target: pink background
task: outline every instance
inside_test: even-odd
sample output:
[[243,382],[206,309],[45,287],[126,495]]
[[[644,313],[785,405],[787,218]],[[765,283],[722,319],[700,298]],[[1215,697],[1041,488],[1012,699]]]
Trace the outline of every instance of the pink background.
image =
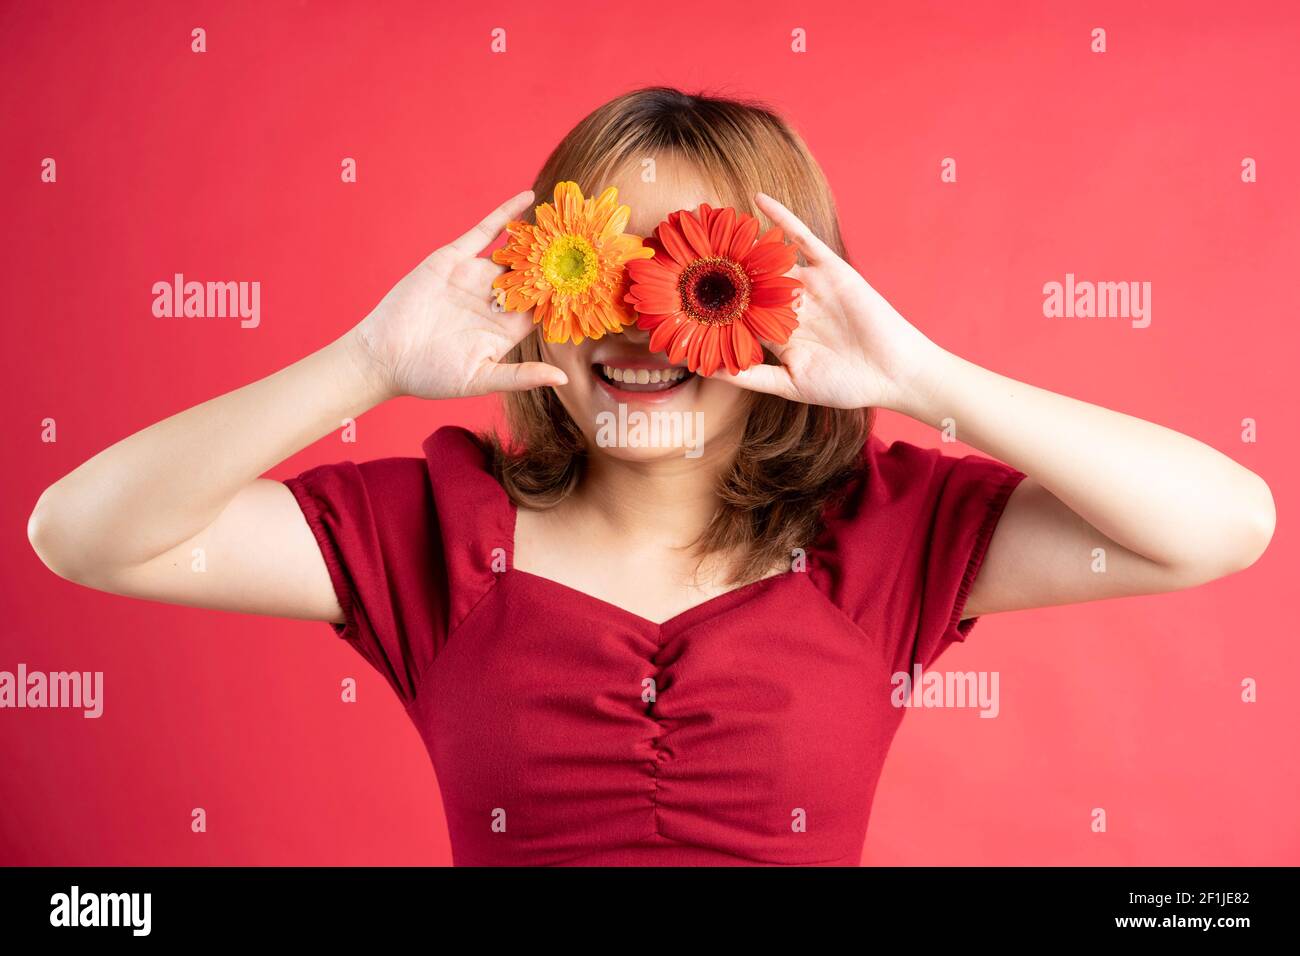
[[[1295,494],[1295,278],[1300,222],[1300,22],[1284,3],[754,3],[615,4],[572,0],[563,4],[9,3],[0,8],[3,228],[5,467],[0,505],[1,669],[104,670],[107,712],[97,721],[66,711],[0,711],[0,862],[32,864],[419,864],[451,860],[429,757],[384,681],[324,626],[152,605],[101,595],[60,581],[43,569],[25,541],[25,519],[43,486],[122,435],[287,364],[354,324],[409,267],[529,181],[556,140],[590,108],[634,86],[661,83],[756,95],[779,107],[804,134],[835,188],[854,264],[906,315],[949,349],[1007,374],[1190,432],[1268,478],[1282,516],[1272,548],[1252,570],[1193,592],[988,618],[943,666],[1001,672],[1002,716],[940,710],[908,714],[881,782],[863,859],[870,864],[1300,864],[1296,755],[1300,660],[1292,615],[1298,542],[1286,517]],[[323,461],[417,453],[420,439],[441,423],[487,423],[495,406],[487,399],[436,404],[399,400],[363,418],[355,446],[327,437],[275,473],[282,477]],[[1043,318],[1042,285],[1069,272],[1081,278],[1153,282],[1153,324]],[[262,323],[153,319],[151,285],[172,277],[262,282]],[[886,416],[885,434],[935,445],[935,432]],[[359,679],[360,702],[339,703],[340,679]],[[190,833],[191,808],[207,808],[209,832]],[[341,158],[357,158],[359,183],[340,182]],[[489,52],[491,28],[507,29],[508,53]],[[1089,52],[1094,26],[1107,28],[1109,52]],[[1258,420],[1259,443],[1241,443],[1242,418]],[[939,162],[957,159],[958,183],[940,183]],[[208,53],[190,52],[192,27],[207,29]],[[1090,832],[1092,808],[1107,809],[1109,832]],[[1245,677],[1259,681],[1259,703],[1240,702]],[[790,52],[793,28],[807,29],[808,53]],[[45,156],[57,159],[57,184],[39,181]],[[1243,184],[1240,162],[1255,157],[1260,181]],[[58,420],[58,443],[40,442],[45,417]]]

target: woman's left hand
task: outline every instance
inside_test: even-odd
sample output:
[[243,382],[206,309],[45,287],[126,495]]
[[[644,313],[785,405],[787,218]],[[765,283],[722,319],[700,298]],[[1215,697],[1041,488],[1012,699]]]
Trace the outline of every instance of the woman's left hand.
[[[804,285],[798,325],[785,345],[765,343],[783,364],[754,366],[734,376],[715,375],[752,389],[802,402],[845,408],[872,406],[894,409],[935,427],[951,418],[963,443],[1028,475],[1007,502],[964,608],[965,619],[988,613],[1174,590],[1203,583],[1249,566],[1266,550],[1276,522],[1271,490],[1260,477],[1205,444],[1161,426],[1006,378],[962,359],[931,343],[785,207],[760,193],[757,204],[799,247],[808,263],[791,271]],[[1097,574],[1091,559],[1100,549],[1106,554],[1107,574]]]
[[790,274],[805,286],[794,302],[799,323],[786,344],[764,343],[782,364],[753,366],[734,375],[719,371],[714,377],[753,390],[777,395],[797,402],[842,408],[883,407],[909,413],[927,390],[926,374],[945,354],[897,312],[864,278],[824,243],[786,207],[768,195],[759,192],[756,203],[801,251],[808,264],[794,267]]

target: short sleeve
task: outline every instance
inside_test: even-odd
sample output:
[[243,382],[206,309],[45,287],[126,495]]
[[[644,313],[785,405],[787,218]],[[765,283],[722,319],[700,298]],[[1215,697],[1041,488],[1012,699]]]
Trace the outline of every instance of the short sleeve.
[[885,444],[873,436],[864,451],[862,472],[830,515],[816,554],[821,587],[871,638],[878,641],[896,671],[931,665],[953,642],[965,640],[977,621],[962,615],[997,525],[1012,493],[1025,475],[1012,467],[980,455],[955,456],[903,442]]
[[414,700],[424,674],[435,658],[446,636],[447,581],[439,525],[424,459],[390,458],[357,464],[349,462],[318,466],[284,482],[296,499],[319,546],[346,622],[332,625],[386,680],[408,707]]

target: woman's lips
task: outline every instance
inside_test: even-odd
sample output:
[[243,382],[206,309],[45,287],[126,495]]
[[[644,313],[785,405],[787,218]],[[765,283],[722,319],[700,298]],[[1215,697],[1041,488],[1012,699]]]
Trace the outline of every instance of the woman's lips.
[[618,401],[645,401],[666,400],[684,384],[695,377],[683,367],[666,365],[652,360],[629,359],[611,363],[596,363],[591,366],[593,376],[604,389]]

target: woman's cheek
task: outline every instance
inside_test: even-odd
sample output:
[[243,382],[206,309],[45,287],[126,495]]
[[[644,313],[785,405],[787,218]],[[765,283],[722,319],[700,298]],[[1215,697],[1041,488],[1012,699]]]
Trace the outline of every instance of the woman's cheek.
[[753,393],[725,382],[705,379],[701,381],[699,391],[699,409],[703,414],[703,426],[706,437],[718,437],[728,435],[742,426],[754,399]]
[[562,370],[568,379],[568,384],[556,389],[562,402],[580,424],[583,420],[577,412],[591,408],[591,390],[594,384],[590,371],[591,364],[589,342],[579,346],[568,344],[558,346],[553,344],[541,343],[541,360]]

